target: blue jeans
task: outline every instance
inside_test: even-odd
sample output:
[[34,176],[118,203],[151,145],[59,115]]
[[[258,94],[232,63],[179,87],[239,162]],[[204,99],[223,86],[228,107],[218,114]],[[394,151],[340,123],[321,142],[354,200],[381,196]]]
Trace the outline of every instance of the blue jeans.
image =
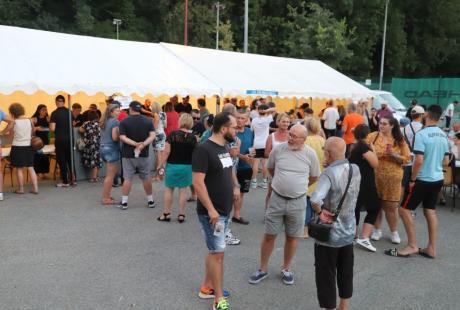
[[198,214],[199,221],[202,227],[203,235],[204,233],[205,240],[209,253],[224,253],[226,246],[225,237],[227,230],[228,232],[229,217],[224,216],[220,216],[218,222],[224,226],[224,231],[217,236],[214,235],[214,228],[210,222],[210,217],[207,215]]
[[306,196],[306,203],[307,207],[306,209],[305,224],[306,227],[309,222],[310,222],[313,216],[313,211],[311,205],[310,197],[308,196]]
[[111,163],[116,163],[120,161],[120,150],[117,148],[112,146],[102,145],[101,144],[100,151],[101,157],[104,162]]

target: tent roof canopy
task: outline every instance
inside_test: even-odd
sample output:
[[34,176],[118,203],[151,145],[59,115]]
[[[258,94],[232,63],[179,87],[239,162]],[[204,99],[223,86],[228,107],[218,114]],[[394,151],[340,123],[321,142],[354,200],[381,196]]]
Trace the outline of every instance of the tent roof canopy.
[[166,48],[221,87],[224,95],[249,95],[253,94],[302,97],[339,98],[348,98],[359,99],[371,96],[370,90],[320,61],[269,56],[208,49],[161,43]]
[[3,73],[0,77],[0,92],[7,94],[20,90],[30,94],[42,90],[50,94],[62,91],[72,94],[82,91],[90,95],[100,92],[109,95],[118,92],[128,95],[134,93],[144,95],[148,93],[165,94],[173,94],[212,95],[220,93],[220,88],[215,84],[201,75],[158,44],[115,40],[50,32],[5,26],[0,26],[0,46],[2,46],[0,61],[0,67]]
[[118,92],[127,95],[134,93],[142,96],[148,93],[158,94],[222,95],[251,95],[291,97],[349,98],[356,99],[370,97],[370,90],[323,63],[316,60],[308,60],[239,53],[161,43],[146,43],[108,39],[51,32],[6,26],[0,26],[0,45],[2,49],[0,64],[3,73],[0,77],[0,93],[8,94],[19,90],[31,94],[39,90],[52,94],[62,91],[72,94],[82,91],[90,95],[100,92],[109,95]]

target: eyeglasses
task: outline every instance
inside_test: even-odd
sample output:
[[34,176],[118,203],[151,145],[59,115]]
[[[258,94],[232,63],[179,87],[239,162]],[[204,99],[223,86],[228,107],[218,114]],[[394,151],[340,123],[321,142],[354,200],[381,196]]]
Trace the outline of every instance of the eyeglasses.
[[293,134],[290,132],[289,131],[289,136],[294,139],[303,138],[302,136],[298,136]]
[[200,120],[200,118],[198,117],[193,117],[193,120]]

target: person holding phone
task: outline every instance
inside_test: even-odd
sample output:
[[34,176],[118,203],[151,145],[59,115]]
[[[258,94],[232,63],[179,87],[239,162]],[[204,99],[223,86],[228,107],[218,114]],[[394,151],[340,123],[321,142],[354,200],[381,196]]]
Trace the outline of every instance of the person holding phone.
[[[401,184],[403,176],[403,165],[409,163],[411,157],[409,148],[401,132],[398,121],[392,117],[382,117],[379,122],[379,131],[370,133],[367,137],[367,143],[373,147],[379,163],[378,167],[375,171],[375,179],[377,190],[381,205],[386,217],[391,233],[391,242],[398,245],[401,241],[397,230],[398,222],[398,208],[401,197]],[[382,236],[381,226],[382,218],[382,213],[380,212],[375,222],[375,228],[371,236],[371,240],[378,241]]]

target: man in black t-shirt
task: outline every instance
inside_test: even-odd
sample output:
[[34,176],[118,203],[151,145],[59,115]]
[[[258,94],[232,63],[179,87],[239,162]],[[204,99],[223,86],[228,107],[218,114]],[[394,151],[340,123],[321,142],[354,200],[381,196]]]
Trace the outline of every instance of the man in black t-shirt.
[[206,243],[209,252],[206,259],[205,277],[199,293],[200,297],[205,298],[213,296],[215,309],[227,309],[229,303],[225,297],[229,294],[222,289],[223,275],[223,262],[225,247],[225,232],[228,228],[228,223],[233,204],[234,198],[239,197],[239,184],[234,180],[232,172],[233,162],[230,154],[225,145],[236,140],[236,119],[232,115],[223,112],[218,114],[214,119],[212,136],[195,149],[192,160],[193,184],[198,197],[197,206],[198,217],[205,235]]
[[206,129],[205,128],[203,124],[200,120],[200,114],[199,110],[195,109],[193,109],[192,112],[193,123],[193,127],[191,129],[193,134],[198,137],[202,137],[201,136]]
[[85,121],[85,118],[82,113],[81,115],[82,106],[78,103],[74,103],[73,105],[72,103],[72,117],[73,127],[81,127]]
[[190,98],[187,94],[187,96],[183,98],[183,102],[182,103],[178,103],[175,105],[174,106],[176,112],[179,113],[187,113],[191,114],[192,110],[192,106],[189,102]]
[[137,168],[140,178],[143,182],[144,189],[147,196],[147,206],[154,209],[155,205],[152,193],[151,163],[148,158],[149,154],[149,146],[155,138],[155,131],[152,119],[140,114],[142,107],[141,103],[136,101],[132,101],[129,106],[129,116],[122,121],[119,125],[120,142],[123,142],[121,151],[122,155],[122,163],[124,180],[122,190],[122,200],[119,208],[125,211],[128,207],[128,197],[132,184],[132,180]]
[[62,182],[55,185],[58,187],[68,187],[75,181],[72,173],[71,154],[71,132],[69,111],[65,106],[65,97],[59,94],[55,99],[57,109],[51,113],[49,128],[51,132],[54,132],[55,140],[55,146],[56,160],[59,166],[61,175]]

